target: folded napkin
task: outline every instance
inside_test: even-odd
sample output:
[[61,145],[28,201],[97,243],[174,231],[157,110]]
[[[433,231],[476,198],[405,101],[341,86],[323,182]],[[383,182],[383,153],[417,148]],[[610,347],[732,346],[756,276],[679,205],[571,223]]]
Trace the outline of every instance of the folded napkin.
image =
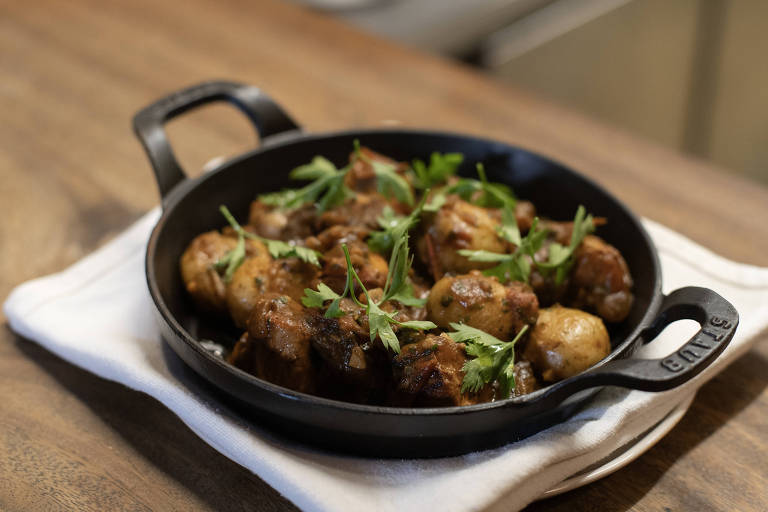
[[[653,426],[730,362],[745,352],[768,324],[768,270],[730,262],[650,220],[644,221],[660,252],[666,292],[688,284],[713,288],[733,303],[741,315],[741,324],[732,343],[708,370],[676,390],[656,394],[612,388],[605,389],[581,411],[567,421],[520,442],[496,449],[451,458],[420,460],[377,460],[338,455],[308,448],[283,439],[242,418],[215,399],[208,388],[184,369],[182,362],[161,342],[144,276],[144,255],[147,238],[160,213],[154,209],[112,242],[61,273],[27,282],[14,290],[3,307],[12,329],[69,361],[100,376],[152,395],[179,416],[197,435],[226,456],[254,472],[298,506],[308,510],[434,510],[520,509],[559,482],[604,458]],[[683,341],[680,332],[645,346],[646,356],[658,357],[671,351]]]

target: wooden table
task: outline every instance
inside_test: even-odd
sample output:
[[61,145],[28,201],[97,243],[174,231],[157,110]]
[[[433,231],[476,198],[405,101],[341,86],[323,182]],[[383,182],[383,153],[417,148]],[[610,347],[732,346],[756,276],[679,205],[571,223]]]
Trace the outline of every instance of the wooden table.
[[[24,280],[62,269],[116,234],[157,202],[156,189],[144,156],[128,125],[134,112],[162,94],[203,79],[229,78],[260,85],[311,131],[391,123],[454,130],[493,137],[550,155],[596,178],[641,214],[656,219],[730,258],[768,266],[768,190],[494,82],[469,69],[381,41],[313,13],[274,1],[254,2],[189,0],[181,4],[143,0],[119,3],[90,0],[78,2],[0,1],[0,255],[0,298]],[[3,328],[0,336],[0,510],[74,509],[79,510],[285,510],[293,506],[258,478],[212,450],[154,399],[90,375]],[[768,440],[765,435],[768,413],[768,340],[764,340],[701,390],[690,412],[666,438],[630,466],[601,481],[561,497],[534,505],[532,509],[755,510],[768,508]],[[254,145],[248,124],[229,107],[215,106],[173,122],[168,131],[186,169],[199,169],[212,155],[233,155]]]

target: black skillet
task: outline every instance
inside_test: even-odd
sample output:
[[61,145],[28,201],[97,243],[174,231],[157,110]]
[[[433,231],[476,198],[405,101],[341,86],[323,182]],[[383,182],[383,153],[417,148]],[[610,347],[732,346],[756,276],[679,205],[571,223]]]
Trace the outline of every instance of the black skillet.
[[[651,391],[667,390],[686,382],[707,367],[733,338],[739,316],[731,304],[708,288],[686,287],[663,296],[657,251],[636,217],[620,202],[594,182],[560,164],[530,152],[495,141],[449,133],[395,129],[351,131],[325,134],[305,134],[272,100],[255,87],[229,82],[208,82],[173,93],[136,114],[133,126],[152,164],[162,198],[163,213],[150,237],[146,258],[147,281],[163,337],[181,359],[218,389],[221,396],[254,420],[296,439],[338,451],[377,457],[428,457],[454,455],[497,446],[523,438],[566,419],[605,385]],[[354,141],[401,161],[427,157],[432,151],[464,153],[466,164],[459,173],[472,176],[475,162],[483,162],[491,179],[511,185],[518,196],[533,201],[540,213],[554,219],[570,219],[580,203],[592,213],[610,220],[598,233],[624,254],[635,281],[635,303],[626,321],[611,328],[612,353],[587,371],[526,396],[471,406],[436,408],[400,408],[357,405],[299,393],[262,380],[233,367],[203,347],[199,341],[208,338],[230,345],[236,332],[198,315],[185,294],[177,262],[186,246],[197,234],[225,225],[217,207],[225,203],[240,220],[247,217],[248,206],[257,194],[293,186],[287,171],[322,154],[340,166],[345,163]],[[192,180],[179,167],[164,133],[163,123],[199,105],[222,100],[231,102],[254,123],[262,147],[235,158]],[[679,319],[694,319],[702,326],[698,333],[673,354],[658,360],[631,359],[635,349],[655,338],[668,324]]]

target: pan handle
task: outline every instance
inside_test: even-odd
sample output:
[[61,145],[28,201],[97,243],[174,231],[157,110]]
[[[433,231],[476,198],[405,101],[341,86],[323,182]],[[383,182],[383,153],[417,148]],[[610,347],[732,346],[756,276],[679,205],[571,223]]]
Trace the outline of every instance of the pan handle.
[[549,387],[541,401],[553,406],[576,392],[593,387],[610,385],[646,391],[661,391],[674,388],[690,380],[710,365],[732,340],[739,321],[738,313],[728,301],[710,289],[698,287],[686,287],[674,291],[664,298],[659,313],[651,326],[639,334],[644,344],[656,338],[671,322],[683,319],[693,319],[701,325],[700,330],[684,345],[674,353],[662,359],[623,359],[615,360]]
[[217,101],[227,101],[233,104],[247,116],[254,126],[261,140],[275,134],[299,129],[298,125],[268,96],[256,87],[229,81],[207,81],[175,92],[157,101],[138,112],[133,119],[134,132],[141,142],[149,159],[155,174],[161,196],[164,199],[172,189],[186,177],[174,155],[163,128],[164,123],[198,106]]

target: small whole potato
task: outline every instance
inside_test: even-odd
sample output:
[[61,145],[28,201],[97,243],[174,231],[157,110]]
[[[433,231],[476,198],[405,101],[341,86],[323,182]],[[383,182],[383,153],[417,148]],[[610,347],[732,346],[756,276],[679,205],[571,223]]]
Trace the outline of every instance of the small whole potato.
[[443,207],[425,222],[425,234],[417,239],[417,248],[420,259],[431,268],[439,268],[442,273],[466,273],[473,269],[489,268],[493,263],[469,261],[467,257],[458,254],[458,250],[483,250],[499,253],[505,252],[507,248],[506,242],[498,237],[496,230],[499,224],[488,209],[473,205],[455,196],[450,196]]
[[494,277],[484,276],[480,271],[474,271],[464,275],[443,277],[432,288],[427,303],[427,317],[441,328],[448,329],[451,323],[463,323],[484,331],[502,340],[509,340],[526,324],[533,325],[536,321],[538,310],[538,302],[534,293],[528,286],[522,283],[512,283],[508,286],[504,286]]
[[582,372],[608,355],[610,351],[610,342],[608,332],[600,318],[580,310],[556,306],[541,309],[535,326],[530,335],[524,351],[523,358],[529,360],[534,368],[546,382],[553,382],[567,378]]

